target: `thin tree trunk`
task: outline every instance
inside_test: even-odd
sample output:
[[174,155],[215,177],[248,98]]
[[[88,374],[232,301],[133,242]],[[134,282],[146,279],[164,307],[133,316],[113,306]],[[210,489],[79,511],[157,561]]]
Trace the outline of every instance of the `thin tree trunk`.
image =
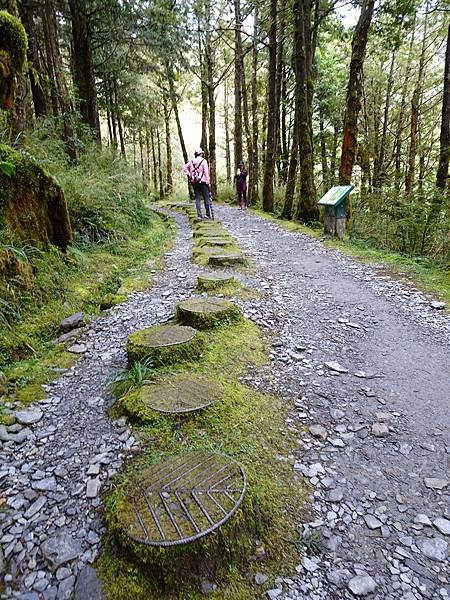
[[257,203],[259,195],[259,150],[258,146],[259,142],[258,111],[257,73],[258,69],[258,53],[257,40],[259,33],[259,9],[257,3],[255,6],[252,57],[252,83],[251,87],[252,121],[252,140],[253,156],[249,158],[250,177],[249,196],[250,203]]
[[126,152],[125,147],[123,130],[122,125],[118,97],[117,80],[118,79],[114,78],[114,104],[116,108],[116,113],[120,144],[120,151],[123,157],[126,158]]
[[388,80],[387,85],[386,97],[384,109],[382,134],[378,154],[375,161],[373,179],[373,185],[375,189],[381,189],[386,176],[385,169],[386,148],[389,118],[389,114],[394,78],[395,56],[395,50],[392,54]]
[[203,29],[200,17],[197,18],[199,32],[198,37],[198,52],[200,72],[201,100],[201,133],[200,146],[208,156],[208,86],[207,81],[208,77],[206,60],[204,56],[206,53],[206,47],[204,54],[202,46],[201,30]]
[[288,172],[286,186],[284,205],[282,213],[282,217],[291,220],[292,218],[294,197],[298,163],[299,141],[299,98],[297,92],[295,98],[294,122],[293,126],[292,145],[289,161]]
[[234,90],[234,173],[236,173],[238,163],[243,157],[242,109],[242,54],[241,21],[241,13],[240,0],[234,0],[235,34],[235,67]]
[[277,0],[270,0],[269,25],[269,36],[268,46],[269,50],[268,77],[267,118],[267,131],[266,148],[265,167],[263,187],[263,207],[264,211],[269,212],[273,211],[274,205],[274,198],[273,194],[275,163],[276,143],[277,145],[276,135],[277,115],[276,117],[277,101],[276,95],[277,75],[276,67],[277,65]]
[[116,108],[112,92],[112,85],[111,80],[109,77],[107,80],[108,100],[110,107],[111,121],[112,127],[113,143],[117,150],[118,142],[117,131]]
[[39,56],[37,35],[33,12],[30,2],[23,0],[21,6],[21,19],[26,31],[28,38],[28,60],[32,68],[28,70],[32,94],[34,110],[36,118],[48,115],[47,102],[43,87],[44,79],[41,62]]
[[210,178],[210,186],[212,194],[215,198],[217,195],[216,163],[216,112],[214,75],[214,49],[211,38],[211,4],[210,0],[206,0],[205,7],[206,32],[205,37],[205,45],[207,82],[209,126],[209,138],[208,151]]
[[229,103],[228,92],[228,83],[226,78],[224,84],[224,116],[225,138],[225,143],[226,173],[227,183],[231,185],[231,157],[230,142],[229,119],[229,108],[228,101]]
[[357,144],[358,122],[358,117],[361,106],[363,65],[364,61],[369,30],[374,10],[374,0],[364,0],[359,19],[354,32],[352,42],[352,51],[350,67],[350,72],[347,90],[346,107],[344,119],[343,137],[340,170],[339,175],[340,183],[344,185],[350,184],[356,156]]
[[157,149],[158,171],[159,194],[160,199],[164,199],[164,195],[163,174],[162,169],[161,148],[161,144],[160,133],[159,128],[156,129],[157,145]]
[[152,158],[153,164],[153,184],[155,195],[158,193],[158,172],[156,154],[154,130],[152,127],[150,131],[151,139]]
[[83,120],[92,130],[96,139],[101,143],[100,123],[92,53],[91,30],[87,3],[82,0],[69,0],[69,4],[71,16],[72,30],[74,71],[74,82],[77,89],[79,108]]
[[331,153],[330,164],[330,169],[329,173],[330,175],[328,183],[328,187],[334,186],[336,179],[337,152],[339,133],[339,129],[334,125],[333,132],[333,137]]
[[[248,106],[248,98],[246,82],[244,59],[242,62],[242,92],[243,120],[246,138],[247,146],[247,156],[248,158],[247,165],[250,165],[253,157],[253,144],[252,133],[250,127],[249,113]],[[248,166],[249,180],[249,184],[248,186],[249,190],[253,190],[253,182],[251,179],[252,175],[252,169]],[[252,193],[248,193],[248,200],[251,204],[253,202],[253,198],[251,194]]]
[[63,120],[63,138],[66,150],[71,160],[76,160],[76,151],[74,137],[74,130],[71,121],[71,115],[70,102],[64,77],[62,60],[59,48],[57,28],[53,0],[44,0],[44,27],[52,60],[59,103]]
[[414,184],[416,161],[418,127],[423,81],[425,66],[426,46],[426,42],[428,27],[428,14],[425,15],[421,54],[419,60],[418,75],[411,102],[410,133],[410,140],[407,169],[405,181],[405,191],[407,195],[411,194]]
[[448,175],[450,156],[450,24],[449,24],[447,36],[447,41],[445,59],[442,111],[441,121],[440,142],[440,149],[439,162],[436,179],[436,186],[443,191],[446,189],[448,181]]
[[276,133],[276,162],[278,174],[278,182],[280,185],[281,173],[282,143],[281,134],[281,111],[284,63],[284,36],[286,23],[284,9],[280,11],[277,55],[276,68],[276,123],[275,127]]
[[139,140],[140,160],[141,172],[141,176],[143,188],[144,193],[145,192],[147,188],[147,183],[145,171],[144,146],[143,148],[142,130],[139,130],[138,138]]
[[329,177],[327,161],[327,157],[325,133],[323,107],[319,104],[319,120],[320,142],[321,155],[322,177],[322,181],[323,191],[326,189]]
[[163,104],[165,127],[165,134],[166,156],[166,193],[171,194],[173,190],[173,173],[172,152],[169,111],[167,104],[167,99],[165,96],[163,99]]

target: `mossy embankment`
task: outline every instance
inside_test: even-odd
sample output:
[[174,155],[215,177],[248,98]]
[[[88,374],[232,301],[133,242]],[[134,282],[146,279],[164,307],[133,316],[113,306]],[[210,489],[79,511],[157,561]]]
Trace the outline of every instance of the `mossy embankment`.
[[16,236],[7,223],[0,232],[0,256],[6,270],[10,264],[10,274],[0,279],[0,370],[5,373],[7,381],[7,397],[30,402],[43,396],[41,385],[72,364],[75,358],[51,342],[57,337],[60,322],[64,317],[81,310],[88,316],[125,299],[131,291],[150,287],[154,275],[163,263],[163,255],[173,241],[172,224],[163,220],[146,206],[151,199],[143,192],[138,174],[113,150],[100,148],[94,143],[87,142],[76,163],[69,162],[51,122],[42,122],[34,133],[23,137],[24,147],[42,170],[42,177],[53,176],[64,193],[73,231],[73,239],[64,253],[53,244],[40,245]]
[[[244,380],[249,369],[256,370],[267,362],[265,347],[258,327],[246,318],[202,332],[205,337],[205,348],[200,359],[154,370],[150,378],[156,383],[181,373],[198,374],[220,385],[221,399],[205,409],[188,415],[168,415],[152,410],[142,400],[139,388],[133,388],[118,400],[112,411],[112,416],[127,414],[142,440],[144,450],[117,478],[105,499],[109,536],[99,567],[108,600],[124,600],[131,597],[137,600],[154,600],[188,598],[192,600],[204,597],[201,585],[209,582],[217,586],[207,595],[213,599],[247,600],[259,598],[281,572],[292,572],[298,558],[295,541],[299,538],[296,527],[304,507],[305,490],[295,476],[290,458],[295,440],[285,421],[292,407],[289,402],[245,385]],[[216,532],[188,545],[169,548],[146,547],[135,543],[125,536],[122,529],[127,486],[146,467],[166,457],[193,451],[210,451],[229,456],[241,464],[247,476],[247,492],[243,503],[233,518]],[[265,586],[255,585],[255,573],[263,573],[268,576]]]

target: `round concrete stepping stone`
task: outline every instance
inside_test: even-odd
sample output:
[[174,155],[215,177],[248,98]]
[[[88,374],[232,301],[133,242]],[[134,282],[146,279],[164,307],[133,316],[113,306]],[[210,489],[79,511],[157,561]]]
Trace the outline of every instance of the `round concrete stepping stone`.
[[140,401],[147,407],[159,412],[170,414],[181,414],[195,411],[203,409],[220,400],[223,394],[221,387],[215,382],[202,375],[194,374],[185,374],[183,373],[172,377],[160,383],[144,386],[140,389],[139,396]]
[[176,325],[159,325],[138,331],[129,335],[127,343],[128,363],[130,367],[135,362],[150,358],[155,366],[172,364],[184,360],[193,360],[199,357],[204,347],[204,339],[196,330],[191,327]]
[[203,451],[170,457],[152,465],[136,475],[126,486],[123,499],[117,511],[117,524],[119,531],[135,542],[146,545],[167,547],[189,543],[205,536],[216,530],[233,516],[243,501],[246,488],[246,478],[244,472],[238,463],[230,458],[219,454]]
[[220,266],[220,267],[237,265],[238,264],[245,264],[245,258],[242,254],[235,252],[220,252],[209,257],[208,262],[211,266]]
[[203,291],[206,291],[219,288],[225,284],[234,282],[234,277],[231,275],[220,273],[211,273],[198,276],[197,281],[197,288]]
[[232,303],[226,300],[215,298],[192,298],[178,304],[176,313],[179,320],[186,325],[190,325],[198,329],[208,329],[229,321],[235,320],[239,318],[241,314],[239,308]]

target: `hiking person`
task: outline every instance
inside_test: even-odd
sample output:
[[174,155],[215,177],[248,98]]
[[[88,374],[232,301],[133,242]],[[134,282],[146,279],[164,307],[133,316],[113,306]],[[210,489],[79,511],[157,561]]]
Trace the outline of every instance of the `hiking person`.
[[201,197],[203,197],[206,215],[207,220],[208,219],[212,218],[210,192],[209,187],[210,183],[208,163],[204,157],[203,149],[199,148],[195,150],[193,159],[183,166],[183,171],[185,175],[187,175],[189,183],[191,183],[194,189],[197,214],[198,218],[202,220]]
[[248,173],[242,160],[239,160],[238,167],[235,179],[236,181],[236,190],[240,209],[242,210],[244,204],[244,209],[248,209],[247,188],[247,181]]

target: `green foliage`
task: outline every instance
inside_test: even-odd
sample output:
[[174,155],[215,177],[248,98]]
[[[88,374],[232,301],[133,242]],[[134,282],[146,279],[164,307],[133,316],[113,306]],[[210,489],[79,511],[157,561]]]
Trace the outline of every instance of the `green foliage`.
[[[0,53],[6,52],[8,55],[7,59],[14,72],[20,72],[25,64],[27,45],[28,45],[26,33],[21,21],[6,11],[0,11]],[[3,71],[4,65],[2,61],[4,55],[0,54],[0,67]],[[4,71],[1,75],[5,76]]]
[[2,161],[0,161],[0,173],[10,177],[14,174],[15,170],[15,168],[14,164],[8,162]]
[[143,385],[148,380],[149,380],[154,372],[153,366],[153,362],[151,358],[147,358],[140,361],[134,362],[130,369],[123,370],[109,383],[109,388],[118,399],[122,397],[135,387]]

